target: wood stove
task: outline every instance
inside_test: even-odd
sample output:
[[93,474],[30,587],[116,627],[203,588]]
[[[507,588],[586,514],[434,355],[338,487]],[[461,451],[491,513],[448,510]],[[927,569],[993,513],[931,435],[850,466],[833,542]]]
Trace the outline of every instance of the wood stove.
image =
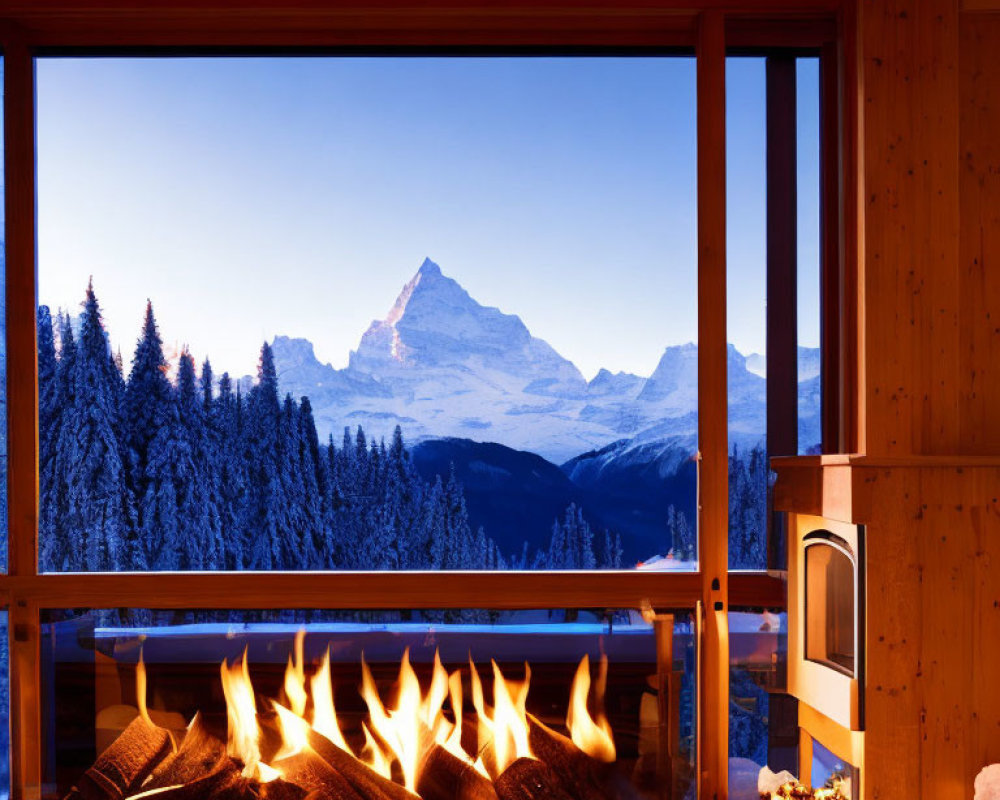
[[842,795],[854,799],[861,797],[861,765],[863,753],[865,657],[865,526],[817,516],[793,513],[789,515],[789,598],[788,691],[799,700],[799,779],[808,786],[838,786]]

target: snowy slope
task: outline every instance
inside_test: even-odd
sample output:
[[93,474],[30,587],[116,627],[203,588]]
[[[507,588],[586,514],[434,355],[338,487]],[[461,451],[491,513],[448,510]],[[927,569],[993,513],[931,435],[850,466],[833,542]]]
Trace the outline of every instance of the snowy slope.
[[[402,290],[385,318],[372,322],[344,370],[317,361],[310,341],[277,336],[273,345],[282,390],[310,397],[321,436],[340,436],[344,426],[362,425],[371,436],[388,438],[398,423],[409,441],[454,437],[500,443],[515,449],[534,452],[557,464],[627,439],[642,446],[670,443],[671,447],[692,441],[696,430],[697,386],[697,346],[692,343],[667,347],[649,377],[603,370],[588,384],[574,364],[529,331],[519,317],[479,303],[428,258]],[[765,380],[758,374],[760,357],[750,362],[731,345],[728,354],[732,430],[739,439],[756,440],[764,429]],[[811,385],[805,395],[807,402],[818,402],[818,394]]]

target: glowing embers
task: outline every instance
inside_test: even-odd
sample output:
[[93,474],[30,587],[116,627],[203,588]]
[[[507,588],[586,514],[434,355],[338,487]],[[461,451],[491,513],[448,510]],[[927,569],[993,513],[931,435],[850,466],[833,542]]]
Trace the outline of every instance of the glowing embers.
[[850,781],[837,781],[834,786],[815,789],[811,789],[797,782],[790,781],[783,784],[773,791],[760,794],[762,800],[850,800]]
[[360,692],[368,712],[361,726],[365,743],[350,747],[338,719],[328,650],[308,675],[303,655],[303,633],[298,634],[278,698],[264,699],[254,689],[246,656],[221,664],[220,673],[226,709],[224,731],[198,712],[183,735],[175,737],[153,723],[145,710],[146,673],[141,658],[137,667],[136,688],[140,714],[77,783],[69,796],[75,800],[116,800],[143,795],[165,800],[220,798],[227,800],[416,800],[609,800],[617,796],[608,765],[615,760],[615,741],[602,708],[607,665],[603,658],[592,690],[588,657],[581,661],[569,693],[566,736],[546,726],[528,711],[531,669],[525,662],[523,677],[511,678],[492,661],[492,691],[488,694],[475,664],[469,663],[472,711],[464,710],[464,666],[448,672],[436,653],[426,691],[404,650],[393,690],[380,687],[363,657]]

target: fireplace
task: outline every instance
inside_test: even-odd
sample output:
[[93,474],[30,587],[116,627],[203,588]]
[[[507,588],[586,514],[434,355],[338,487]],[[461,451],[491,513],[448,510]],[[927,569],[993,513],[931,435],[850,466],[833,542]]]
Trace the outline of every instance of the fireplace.
[[863,730],[864,634],[865,607],[864,527],[828,519],[793,513],[790,520],[789,599],[789,692],[847,729]]
[[695,797],[695,630],[692,615],[586,610],[492,611],[488,610],[253,612],[128,610],[48,611],[42,614],[43,798],[112,800],[139,795],[175,800],[215,797],[236,798],[386,800],[471,798],[525,800],[541,790],[559,800],[609,800],[620,797]]
[[788,692],[798,699],[798,778],[807,785],[838,789],[840,796],[856,800],[863,797],[862,770],[864,747],[865,630],[865,527],[823,517],[791,513],[789,517],[789,589]]

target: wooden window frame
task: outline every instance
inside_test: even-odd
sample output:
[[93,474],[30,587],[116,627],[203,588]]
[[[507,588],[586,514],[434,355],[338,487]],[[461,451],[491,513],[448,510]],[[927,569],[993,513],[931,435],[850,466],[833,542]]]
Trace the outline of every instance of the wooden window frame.
[[[542,3],[387,0],[359,3],[304,0],[291,8],[280,0],[103,0],[0,1],[0,43],[4,57],[4,121],[8,399],[9,573],[0,577],[0,602],[9,608],[12,796],[18,799],[40,796],[41,758],[39,646],[41,609],[66,607],[239,608],[623,607],[704,609],[699,620],[699,797],[726,798],[728,789],[728,607],[784,607],[786,590],[781,574],[728,572],[726,345],[726,289],[725,154],[725,59],[728,52],[806,49],[822,53],[821,90],[824,327],[827,377],[824,434],[831,450],[850,450],[856,421],[851,414],[852,319],[844,315],[852,306],[852,198],[857,115],[846,90],[855,79],[850,50],[851,5],[837,0],[755,0],[741,4],[704,0],[685,4],[669,0],[546,0]],[[454,573],[396,572],[38,574],[38,415],[36,344],[36,185],[34,57],[49,54],[232,54],[395,53],[418,51],[448,53],[693,53],[697,55],[699,426],[698,530],[700,567],[698,572],[665,574],[627,571]]]

